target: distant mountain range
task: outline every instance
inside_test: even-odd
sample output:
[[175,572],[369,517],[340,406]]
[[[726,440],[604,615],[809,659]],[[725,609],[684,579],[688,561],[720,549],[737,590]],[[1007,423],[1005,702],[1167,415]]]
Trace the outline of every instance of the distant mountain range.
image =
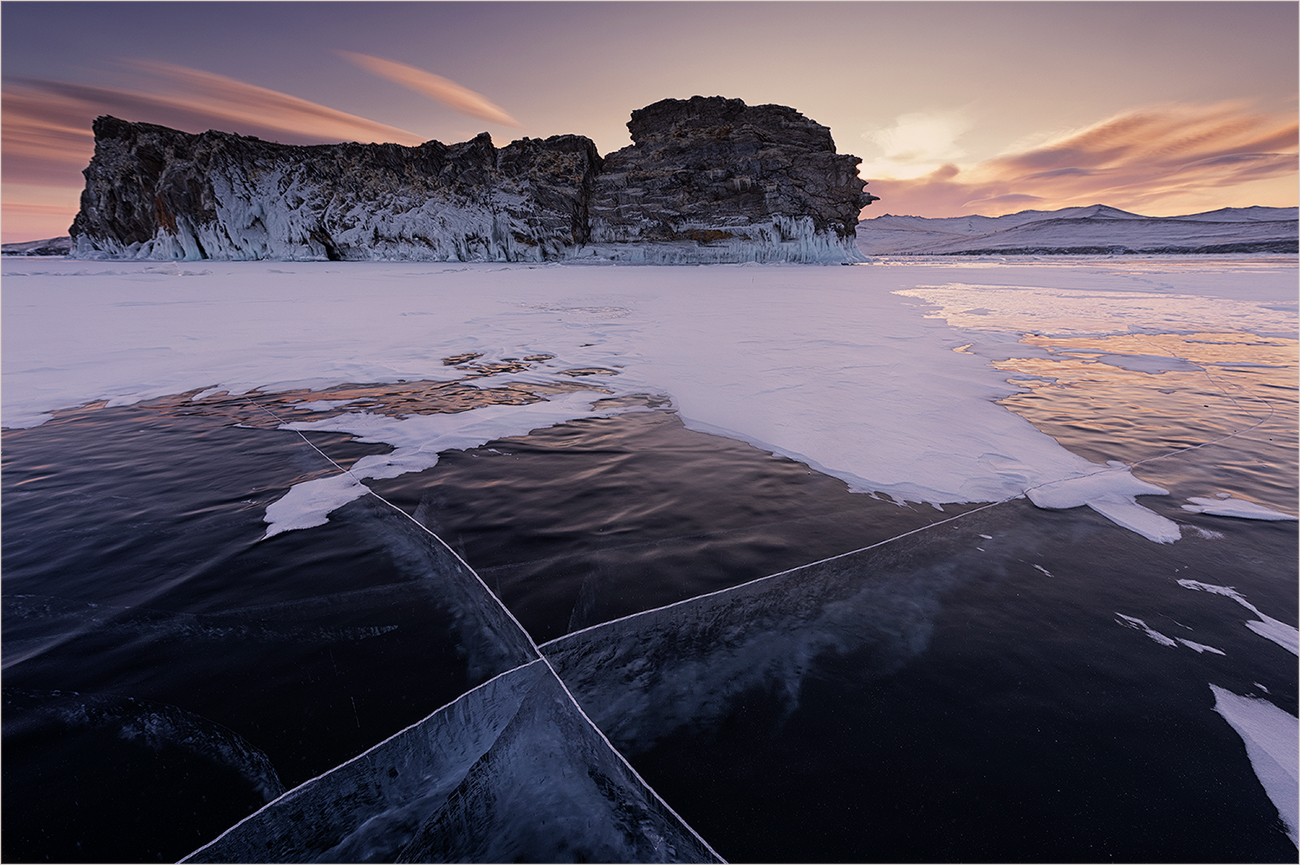
[[1296,208],[1263,207],[1225,208],[1204,213],[1170,217],[1147,217],[1100,204],[1052,211],[1024,211],[997,217],[969,216],[943,218],[885,215],[860,221],[857,227],[857,246],[866,255],[1181,254],[1196,253],[1297,253],[1300,237]]

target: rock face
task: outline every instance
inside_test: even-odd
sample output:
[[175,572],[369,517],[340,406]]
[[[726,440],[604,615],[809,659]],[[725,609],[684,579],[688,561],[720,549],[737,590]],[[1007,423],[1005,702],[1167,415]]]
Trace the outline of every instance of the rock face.
[[840,249],[853,241],[860,210],[877,198],[866,193],[856,171],[860,158],[837,154],[829,130],[790,108],[778,105],[746,106],[742,100],[698,96],[688,100],[664,100],[634,112],[628,125],[634,144],[607,156],[594,184],[589,203],[592,252],[663,261],[675,251],[685,260],[744,260],[746,250],[756,253],[759,260],[828,260],[841,256]]
[[486,133],[454,146],[431,141],[414,148],[390,144],[284,145],[212,130],[198,135],[104,116],[95,121],[96,150],[86,175],[80,210],[71,228],[75,256],[162,259],[262,259],[532,261],[595,258],[642,262],[849,261],[861,259],[852,242],[859,209],[874,200],[856,174],[857,157],[836,154],[829,130],[780,105],[748,107],[739,100],[695,97],[690,100],[665,100],[635,112],[629,125],[635,143],[602,160],[589,138],[570,135],[516,141],[498,150]]
[[106,252],[109,256],[153,259],[534,260],[557,257],[586,239],[586,192],[600,159],[591,141],[578,135],[517,141],[498,151],[485,132],[469,142],[447,146],[433,140],[415,148],[391,144],[283,145],[216,131],[194,135],[160,126],[100,117],[95,121],[96,151],[86,175],[80,210],[70,230],[80,257]]

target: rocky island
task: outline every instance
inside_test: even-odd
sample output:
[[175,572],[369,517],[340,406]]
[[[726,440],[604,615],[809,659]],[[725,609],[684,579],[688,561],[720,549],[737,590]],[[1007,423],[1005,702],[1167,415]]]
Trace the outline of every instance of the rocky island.
[[217,131],[196,134],[104,116],[94,122],[95,150],[71,233],[74,256],[83,258],[184,259],[552,261],[584,258],[646,263],[835,262],[862,260],[854,240],[859,211],[874,200],[855,171],[861,159],[836,152],[829,130],[787,106],[747,106],[742,100],[697,96],[687,100],[667,99],[633,112],[628,126],[634,144],[601,158],[590,138],[573,135],[518,140],[497,149],[486,132],[465,143],[284,145]]

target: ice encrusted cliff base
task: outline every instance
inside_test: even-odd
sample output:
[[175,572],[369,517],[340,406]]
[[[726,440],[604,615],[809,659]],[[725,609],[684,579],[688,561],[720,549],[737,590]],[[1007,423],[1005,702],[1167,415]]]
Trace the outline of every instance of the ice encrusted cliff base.
[[832,262],[862,260],[854,242],[858,213],[876,198],[864,192],[854,156],[837,154],[829,130],[790,108],[776,105],[747,106],[742,100],[699,96],[686,100],[667,99],[632,113],[632,145],[602,159],[590,139],[572,135],[522,139],[497,149],[487,133],[453,146],[431,140],[414,148],[388,144],[284,145],[217,131],[196,134],[103,116],[94,122],[96,146],[72,232],[75,257],[140,259],[537,261],[591,258],[649,263]]

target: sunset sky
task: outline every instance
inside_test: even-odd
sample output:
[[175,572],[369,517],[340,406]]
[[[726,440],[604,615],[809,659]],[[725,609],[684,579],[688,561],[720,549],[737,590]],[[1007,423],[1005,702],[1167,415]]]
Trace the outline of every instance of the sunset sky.
[[1174,215],[1232,206],[1297,204],[1297,10],[1295,2],[651,2],[426,3],[422,2],[53,3],[6,0],[0,7],[4,242],[63,236],[77,210],[83,170],[94,151],[90,123],[100,113],[198,132],[213,128],[289,143],[464,141],[485,130],[499,146],[526,135],[586,134],[603,154],[630,144],[625,124],[632,110],[669,96],[715,95],[788,105],[830,128],[839,151],[861,156],[860,174],[881,199],[863,214],[988,215],[1101,203],[1149,215]]

